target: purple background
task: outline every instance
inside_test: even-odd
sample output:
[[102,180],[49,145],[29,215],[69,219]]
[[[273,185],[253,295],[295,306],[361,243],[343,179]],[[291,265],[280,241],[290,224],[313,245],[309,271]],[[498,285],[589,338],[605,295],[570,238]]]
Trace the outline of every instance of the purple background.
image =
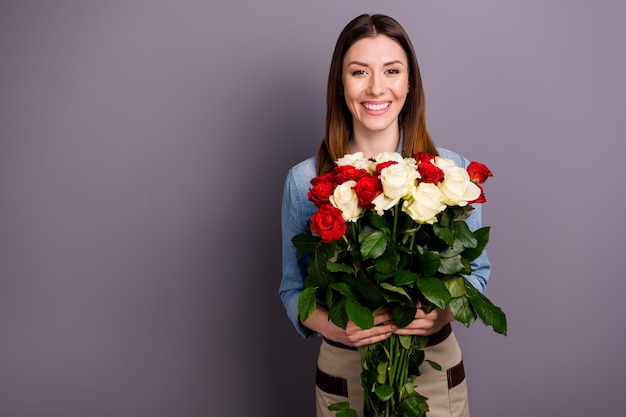
[[493,227],[489,251],[494,270],[487,294],[509,314],[509,335],[505,338],[478,324],[467,330],[456,326],[464,351],[473,416],[494,417],[620,415],[624,386],[626,336],[623,332],[625,199],[623,166],[626,124],[626,4],[620,1],[401,1],[385,3],[370,1],[122,1],[90,2],[60,1],[3,1],[0,5],[0,415],[4,417],[99,417],[234,416],[313,417],[313,368],[318,342],[301,340],[287,320],[277,293],[280,276],[279,209],[283,180],[288,168],[316,151],[322,132],[327,72],[334,43],[345,23],[362,12],[382,12],[398,18],[414,40],[425,84],[429,128],[437,143],[490,165],[496,176],[488,181],[484,222]]

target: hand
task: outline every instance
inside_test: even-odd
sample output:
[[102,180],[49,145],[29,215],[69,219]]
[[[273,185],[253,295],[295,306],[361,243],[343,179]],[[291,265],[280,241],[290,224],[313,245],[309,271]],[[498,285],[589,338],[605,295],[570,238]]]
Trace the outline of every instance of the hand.
[[381,341],[389,337],[397,327],[393,322],[391,316],[385,309],[376,313],[374,317],[374,325],[371,329],[362,330],[350,320],[345,329],[337,326],[330,321],[327,321],[327,325],[325,330],[322,334],[327,338],[331,340],[336,341],[348,346],[357,347],[368,345]]
[[416,335],[425,336],[433,334],[439,331],[447,324],[454,320],[454,318],[448,306],[445,310],[436,308],[429,313],[420,308],[421,304],[418,304],[415,319],[406,327],[395,330],[393,333],[400,335]]

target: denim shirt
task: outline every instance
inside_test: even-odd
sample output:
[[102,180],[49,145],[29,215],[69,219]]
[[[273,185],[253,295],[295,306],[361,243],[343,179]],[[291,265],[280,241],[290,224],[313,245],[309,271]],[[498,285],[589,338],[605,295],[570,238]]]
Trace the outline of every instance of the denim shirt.
[[[306,327],[299,321],[298,306],[299,296],[304,287],[304,279],[306,275],[306,264],[308,257],[304,256],[299,259],[296,258],[296,249],[291,240],[296,235],[302,232],[310,232],[309,219],[317,211],[317,207],[309,200],[307,195],[311,187],[310,180],[316,176],[315,157],[311,157],[292,167],[288,172],[284,186],[281,213],[282,241],[282,277],[279,289],[279,293],[289,318],[299,333],[304,337],[315,337],[320,335]],[[489,278],[491,267],[486,253],[484,250],[481,255],[471,263],[472,273],[465,277],[483,294]],[[438,148],[439,155],[444,158],[451,159],[464,169],[470,162],[462,156],[444,148]],[[473,231],[481,227],[481,204],[476,204],[471,215],[465,220],[469,227]]]

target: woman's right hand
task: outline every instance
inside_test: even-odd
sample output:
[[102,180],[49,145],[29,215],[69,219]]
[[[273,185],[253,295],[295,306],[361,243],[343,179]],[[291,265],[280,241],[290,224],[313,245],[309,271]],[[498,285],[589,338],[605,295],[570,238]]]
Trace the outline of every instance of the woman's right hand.
[[393,322],[390,314],[384,310],[377,312],[374,317],[374,326],[369,329],[363,330],[349,319],[345,330],[329,320],[327,311],[318,306],[313,314],[303,324],[313,330],[321,334],[328,339],[341,343],[348,346],[357,347],[368,345],[384,340],[390,336],[397,328]]

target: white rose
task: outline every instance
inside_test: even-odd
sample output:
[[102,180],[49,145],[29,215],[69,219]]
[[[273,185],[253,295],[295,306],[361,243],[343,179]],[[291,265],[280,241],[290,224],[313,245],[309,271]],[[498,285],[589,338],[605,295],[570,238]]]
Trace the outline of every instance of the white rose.
[[382,216],[386,210],[388,210],[395,206],[399,202],[400,198],[393,199],[389,198],[382,193],[372,200],[372,204],[374,205],[374,209],[378,214]]
[[432,224],[436,222],[436,216],[447,207],[442,203],[443,196],[437,185],[430,183],[421,183],[416,186],[413,186],[411,190],[411,199],[404,202],[402,210],[408,214],[412,219],[418,223],[422,223]]
[[377,163],[385,162],[390,161],[394,161],[400,163],[404,162],[403,158],[399,153],[395,152],[384,152],[379,154],[374,158]]
[[453,160],[440,157],[441,156],[436,156],[432,161],[433,165],[434,165],[441,169],[444,173],[445,174],[449,169],[458,167],[456,163]]
[[346,222],[347,221],[356,222],[363,210],[358,204],[358,199],[353,187],[356,185],[356,181],[351,180],[343,183],[335,188],[334,193],[328,198],[331,204],[342,211],[342,216]]
[[477,185],[470,181],[469,175],[465,169],[458,167],[453,167],[445,171],[445,177],[439,186],[444,197],[443,202],[448,205],[451,206],[457,205],[462,207],[468,204],[467,202],[477,199],[480,195],[481,191]]
[[397,199],[401,198],[409,193],[410,189],[415,183],[416,179],[420,177],[418,172],[415,167],[402,162],[402,163],[393,164],[381,170],[380,178],[384,195],[390,199]]
[[357,168],[362,168],[367,169],[371,163],[364,156],[363,152],[357,152],[353,154],[347,154],[337,160],[336,163],[337,166],[347,166],[345,165],[353,166]]

